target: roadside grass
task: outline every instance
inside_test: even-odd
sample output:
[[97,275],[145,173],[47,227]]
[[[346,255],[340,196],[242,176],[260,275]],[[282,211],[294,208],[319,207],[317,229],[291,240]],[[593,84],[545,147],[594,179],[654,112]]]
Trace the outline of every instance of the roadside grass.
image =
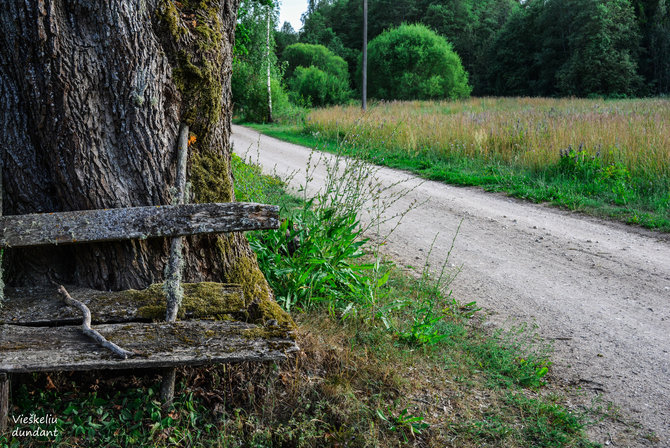
[[[281,204],[285,227],[267,237],[268,232],[248,234],[281,304],[290,305],[299,327],[296,338],[302,351],[277,364],[245,364],[179,369],[175,407],[164,412],[157,400],[159,381],[158,375],[132,376],[134,372],[41,374],[16,376],[13,401],[19,407],[9,415],[56,416],[56,425],[17,425],[11,430],[58,430],[59,436],[50,439],[52,446],[317,447],[483,447],[597,447],[586,438],[585,429],[592,417],[587,409],[569,409],[562,395],[542,393],[550,379],[550,348],[526,326],[491,333],[482,330],[476,303],[460,303],[447,289],[455,273],[433,274],[427,267],[420,273],[404,271],[369,248],[350,213],[325,215],[333,204],[323,199],[307,202],[286,194],[280,181],[260,174],[260,169],[233,157],[237,199]],[[13,436],[0,437],[0,446],[43,446],[47,438]],[[305,271],[309,277],[279,284],[282,270],[287,276]],[[308,289],[322,293],[305,294]]]
[[313,110],[303,122],[272,125],[246,124],[270,136],[294,143],[363,158],[373,163],[413,172],[424,178],[459,185],[476,186],[536,202],[546,202],[572,210],[670,232],[670,100],[602,100],[507,98],[479,98],[461,102],[393,102],[374,105],[365,113],[352,106]]
[[[502,446],[517,447],[596,447],[584,438],[583,428],[589,417],[580,411],[570,412],[562,405],[551,403],[534,392],[537,388],[517,385],[529,373],[510,375],[518,366],[506,369],[505,380],[514,386],[489,385],[489,375],[497,375],[499,363],[480,366],[479,351],[516,363],[506,352],[505,346],[479,335],[462,322],[446,322],[443,330],[450,333],[450,344],[419,347],[403,343],[382,328],[356,323],[344,324],[322,309],[297,315],[301,353],[278,365],[244,364],[212,368],[180,369],[176,403],[173,409],[164,412],[157,401],[158,377],[120,377],[73,374],[36,375],[23,379],[15,398],[22,412],[56,416],[59,423],[46,429],[58,429],[59,435],[50,446],[130,446],[311,447],[315,446],[384,447],[417,446],[452,447]],[[19,437],[1,445],[10,447],[43,446],[46,439]],[[19,430],[38,429],[39,425],[21,426]]]

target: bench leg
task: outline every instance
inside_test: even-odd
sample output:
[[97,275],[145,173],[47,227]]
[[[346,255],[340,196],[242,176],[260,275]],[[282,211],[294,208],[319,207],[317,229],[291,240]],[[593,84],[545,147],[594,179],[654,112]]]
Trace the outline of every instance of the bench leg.
[[9,387],[10,383],[8,375],[5,373],[0,373],[0,434],[4,433],[7,428],[9,409]]
[[163,408],[166,409],[170,407],[173,404],[175,387],[176,372],[176,368],[169,368],[164,371],[162,379],[161,390],[160,396]]

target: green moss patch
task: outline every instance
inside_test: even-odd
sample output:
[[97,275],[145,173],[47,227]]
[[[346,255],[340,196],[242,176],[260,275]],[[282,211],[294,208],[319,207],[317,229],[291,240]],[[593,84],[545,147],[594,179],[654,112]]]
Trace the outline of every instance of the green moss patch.
[[[190,318],[229,318],[231,314],[242,313],[245,309],[244,296],[239,285],[235,285],[209,282],[189,283],[182,284],[184,291],[184,298],[178,315],[179,319]],[[159,320],[164,320],[166,313],[166,296],[162,284],[155,284],[143,290],[129,290],[116,293],[101,300],[112,300],[123,303],[127,303],[137,308],[137,316],[144,319]]]
[[208,145],[213,127],[219,123],[222,106],[222,89],[223,83],[220,77],[224,53],[223,28],[215,1],[186,1],[176,2],[169,0],[162,0],[156,12],[157,24],[166,53],[173,67],[173,80],[182,97],[181,121],[189,125],[205,149]]
[[[235,200],[229,155],[213,142],[214,130],[223,125],[222,114],[225,82],[229,74],[223,70],[232,50],[232,43],[226,41],[224,24],[220,16],[220,2],[212,0],[160,0],[155,12],[155,24],[162,46],[171,65],[174,85],[181,95],[180,108],[180,121],[189,125],[189,130],[197,139],[190,145],[190,180],[195,201],[199,203],[216,202],[231,202]],[[291,318],[272,299],[273,295],[252,253],[229,246],[235,241],[233,236],[222,236],[217,239],[226,268],[225,280],[242,286],[244,305],[242,315],[236,310],[215,310],[218,316],[228,313],[254,323],[275,322],[286,329],[296,327]],[[145,304],[140,309],[142,317],[160,319],[165,313],[164,296],[161,290],[159,299]],[[183,307],[186,314],[198,306],[190,306],[187,291]]]
[[[240,284],[242,289],[247,307],[248,321],[253,323],[262,324],[274,320],[278,326],[287,329],[297,328],[291,316],[278,305],[273,299],[273,295],[267,282],[262,272],[259,268],[254,254],[235,258],[234,264],[227,272],[226,281]],[[226,245],[229,241],[228,237],[220,237],[217,244],[222,253],[227,253]]]
[[232,182],[230,174],[230,165],[224,156],[207,152],[207,153],[194,152],[191,157],[191,182],[196,203],[221,202],[232,202],[234,199]]

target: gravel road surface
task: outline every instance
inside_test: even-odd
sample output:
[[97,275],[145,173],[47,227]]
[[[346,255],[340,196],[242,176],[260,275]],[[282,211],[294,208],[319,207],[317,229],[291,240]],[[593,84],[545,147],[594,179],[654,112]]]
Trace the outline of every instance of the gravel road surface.
[[[604,403],[611,402],[620,408],[623,420],[641,423],[641,428],[634,436],[625,427],[604,423],[591,428],[594,441],[615,446],[650,446],[655,437],[639,437],[654,432],[657,446],[670,447],[670,236],[591,218],[545,206],[527,203],[474,188],[455,187],[419,179],[402,171],[380,168],[375,176],[387,186],[405,179],[405,184],[391,189],[415,187],[397,206],[397,211],[403,211],[411,201],[429,199],[422,206],[408,214],[389,240],[387,250],[399,263],[422,267],[431,242],[438,233],[431,259],[432,266],[440,266],[448,250],[459,223],[463,220],[450,261],[463,269],[452,286],[455,297],[464,302],[473,301],[490,313],[489,321],[496,325],[524,322],[536,324],[540,335],[554,344],[552,378],[576,386],[587,398],[599,393]],[[274,171],[280,175],[294,174],[291,186],[303,185],[310,149],[276,140],[240,126],[233,126],[234,151],[241,156],[247,155],[269,173]],[[314,188],[321,186],[326,175],[323,166],[318,166],[310,186]]]

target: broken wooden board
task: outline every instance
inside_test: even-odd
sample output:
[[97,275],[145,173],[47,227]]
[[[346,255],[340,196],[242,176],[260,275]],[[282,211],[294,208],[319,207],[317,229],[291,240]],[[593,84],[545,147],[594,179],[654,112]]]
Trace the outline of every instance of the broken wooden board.
[[[144,290],[131,290],[116,292],[107,292],[71,286],[65,286],[72,297],[86,305],[92,313],[92,320],[94,324],[138,321],[165,320],[166,300],[162,284],[155,284]],[[55,287],[12,288],[8,286],[5,290],[6,299],[0,311],[0,324],[40,326],[51,326],[79,324],[83,320],[79,311],[63,303]],[[246,308],[243,290],[240,285],[208,282],[182,284],[184,291],[184,297],[179,315],[180,319],[224,318],[228,315],[237,316],[244,313]]]
[[135,352],[136,356],[122,360],[84,336],[78,326],[57,327],[31,327],[12,325],[0,325],[0,372],[11,373],[21,373],[45,371],[81,371],[103,369],[157,368],[251,361],[271,361],[284,359],[287,353],[299,350],[289,331],[275,327],[263,327],[241,322],[225,321],[187,321],[182,322],[106,324],[95,327],[105,338],[128,350]]
[[161,237],[173,237],[200,234],[246,231],[279,228],[279,206],[234,202],[227,203],[189,204],[62,212],[56,213],[32,214],[0,217],[0,248],[115,241]]

